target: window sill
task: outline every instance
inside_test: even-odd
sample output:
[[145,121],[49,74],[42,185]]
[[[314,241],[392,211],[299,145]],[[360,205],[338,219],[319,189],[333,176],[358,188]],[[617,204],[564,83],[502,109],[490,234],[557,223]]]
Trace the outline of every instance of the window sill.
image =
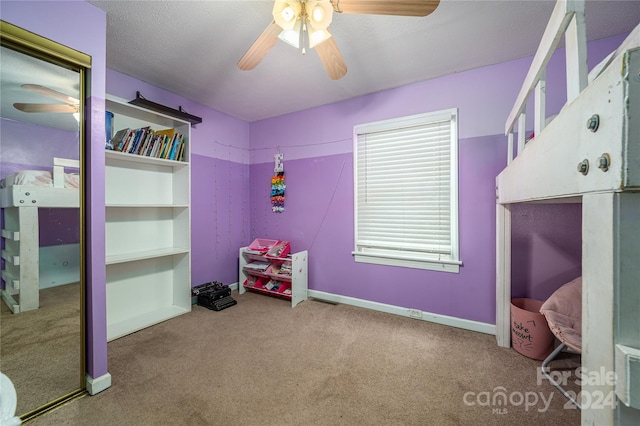
[[459,261],[427,260],[419,260],[395,257],[357,253],[353,252],[354,257],[356,262],[393,266],[430,270],[452,273],[459,273],[459,266],[463,264]]

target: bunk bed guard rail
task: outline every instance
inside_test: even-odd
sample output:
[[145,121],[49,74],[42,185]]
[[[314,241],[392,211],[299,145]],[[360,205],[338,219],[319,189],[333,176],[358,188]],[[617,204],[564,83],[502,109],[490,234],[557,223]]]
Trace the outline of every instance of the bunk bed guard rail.
[[545,104],[546,74],[546,67],[553,53],[564,35],[566,48],[566,61],[567,103],[571,102],[586,88],[588,81],[587,46],[585,20],[585,0],[559,0],[556,4],[524,82],[506,122],[505,133],[508,137],[508,151],[507,165],[514,159],[514,131],[517,131],[518,139],[517,154],[521,153],[525,145],[526,105],[532,92],[534,92],[534,135],[539,135],[545,126],[546,118]]

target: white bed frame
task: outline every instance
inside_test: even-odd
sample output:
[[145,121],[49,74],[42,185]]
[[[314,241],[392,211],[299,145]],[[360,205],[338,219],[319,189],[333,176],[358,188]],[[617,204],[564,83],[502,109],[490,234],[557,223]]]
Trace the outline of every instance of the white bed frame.
[[[74,168],[79,168],[79,161],[59,158],[54,158],[53,177],[53,187],[48,187],[21,185],[0,188],[0,206],[3,210],[4,218],[4,227],[1,231],[1,236],[4,241],[4,248],[1,253],[6,265],[0,274],[6,286],[2,292],[2,298],[14,314],[39,308],[39,251],[38,208],[79,208],[80,198],[78,189],[64,188],[64,179],[65,167]],[[17,302],[14,297],[16,294],[20,295]]]
[[[588,85],[584,1],[559,0],[556,5],[513,109],[508,117],[505,132],[508,137],[508,165],[496,179],[496,216],[497,274],[496,335],[499,346],[510,347],[511,251],[511,230],[510,205],[517,203],[549,203],[582,202],[582,274],[583,280],[582,319],[583,347],[581,363],[587,374],[594,374],[602,380],[582,384],[582,425],[640,424],[640,263],[640,48],[617,52],[607,68]],[[545,67],[564,34],[566,49],[567,102],[558,115],[545,127]],[[525,106],[532,93],[534,97],[534,139],[525,144]],[[604,378],[602,372],[615,372],[617,376],[615,384]],[[517,158],[513,158],[514,132],[517,132]],[[614,408],[599,396],[618,402]]]

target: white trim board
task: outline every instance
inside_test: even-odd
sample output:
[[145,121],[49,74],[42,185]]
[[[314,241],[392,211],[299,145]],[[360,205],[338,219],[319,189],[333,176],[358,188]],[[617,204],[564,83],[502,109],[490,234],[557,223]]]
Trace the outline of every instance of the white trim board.
[[438,314],[431,313],[407,308],[375,302],[314,290],[308,290],[308,297],[330,302],[339,303],[358,307],[402,316],[467,330],[493,335],[497,332],[495,325]]

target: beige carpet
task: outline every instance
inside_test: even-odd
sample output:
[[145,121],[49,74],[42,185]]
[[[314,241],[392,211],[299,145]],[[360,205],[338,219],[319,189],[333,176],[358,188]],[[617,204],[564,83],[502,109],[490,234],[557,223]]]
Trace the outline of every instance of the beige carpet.
[[2,300],[0,303],[0,370],[12,380],[16,389],[18,400],[16,413],[23,414],[80,388],[84,378],[82,373],[81,356],[80,287],[77,283],[40,290],[40,308],[14,315]]
[[[239,304],[217,313],[198,306],[189,313],[109,343],[109,370],[114,384],[100,394],[75,400],[32,421],[30,425],[446,425],[579,425],[580,411],[565,408],[567,400],[544,379],[538,386],[536,376],[540,362],[524,357],[511,349],[499,348],[492,336],[344,305],[335,305],[309,300],[292,309],[286,301],[252,293],[234,294]],[[506,405],[498,405],[499,399],[493,399],[502,391],[507,397]],[[563,361],[573,370],[579,365],[574,358]],[[533,394],[539,399],[533,405]],[[551,402],[547,407],[541,398]]]

